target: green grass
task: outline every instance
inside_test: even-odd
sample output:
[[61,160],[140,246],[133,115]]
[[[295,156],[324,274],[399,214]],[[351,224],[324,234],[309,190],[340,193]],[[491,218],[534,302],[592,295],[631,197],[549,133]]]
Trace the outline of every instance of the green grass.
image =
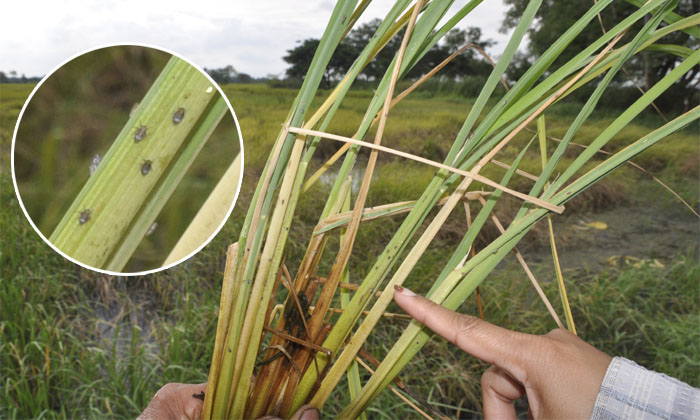
[[[0,261],[0,369],[3,385],[0,394],[0,418],[70,418],[135,417],[164,382],[204,382],[212,352],[226,246],[237,237],[245,210],[273,140],[296,92],[259,85],[225,86],[225,90],[237,112],[245,142],[245,176],[238,207],[219,235],[197,256],[169,271],[138,278],[112,278],[79,268],[61,258],[39,239],[26,221],[14,195],[9,170],[9,150],[14,123],[31,85],[0,85],[0,143],[2,171],[0,181],[0,230],[2,234]],[[664,256],[665,268],[624,266],[591,273],[578,266],[564,273],[577,326],[583,338],[607,352],[627,357],[647,366],[700,386],[699,285],[700,266],[696,249],[679,248],[675,257]],[[480,409],[479,375],[487,366],[441,340],[431,340],[400,376],[412,391],[451,416],[469,418]],[[386,130],[386,145],[437,159],[450,142],[471,102],[450,96],[420,94],[397,107]],[[541,334],[555,327],[520,269],[510,259],[481,287],[487,319],[504,327]],[[637,159],[698,206],[696,130],[692,127],[664,141]],[[604,181],[606,188],[594,189],[568,206],[594,221],[596,211],[625,202],[642,206],[667,195],[635,170],[627,167]],[[375,205],[415,198],[434,171],[381,154],[368,204]],[[457,211],[422,258],[405,285],[419,292],[426,292],[431,278],[436,277],[465,228],[462,211]],[[361,227],[356,248],[358,253],[350,268],[351,281],[362,277],[403,217],[371,222]],[[309,233],[323,204],[320,192],[328,185],[317,185],[301,203],[290,237],[289,268],[303,255]],[[371,93],[367,91],[353,92],[331,130],[350,136]],[[406,321],[383,319],[365,348],[381,359],[397,338]],[[417,417],[387,390],[370,408],[371,418]],[[558,309],[550,260],[532,264],[548,295]],[[554,114],[547,118],[551,135],[560,136],[571,117]],[[344,406],[346,384],[342,382],[326,408],[330,416]],[[653,114],[622,132],[629,139],[649,131]],[[535,234],[521,246],[534,251],[541,243]],[[339,143],[322,144],[322,156],[330,156]],[[464,313],[476,313],[475,301],[469,300],[461,307]],[[575,142],[586,143],[596,132],[593,128]],[[534,154],[526,166],[534,172],[539,162]],[[319,271],[325,273],[332,262],[324,261]],[[560,238],[568,246],[579,240]],[[680,206],[668,197],[665,206]],[[502,169],[492,168],[492,174],[502,174]],[[613,144],[624,144],[622,137]]]
[[[3,386],[0,416],[4,418],[101,418],[107,416],[118,418],[135,417],[164,382],[201,382],[206,380],[207,364],[214,343],[207,338],[214,332],[219,291],[215,279],[220,277],[217,261],[190,261],[175,272],[150,276],[138,279],[105,277],[75,266],[55,253],[32,232],[20,211],[6,178],[3,174],[2,197],[2,227],[3,235],[0,328],[2,339],[0,346]],[[201,277],[212,280],[202,283]]]

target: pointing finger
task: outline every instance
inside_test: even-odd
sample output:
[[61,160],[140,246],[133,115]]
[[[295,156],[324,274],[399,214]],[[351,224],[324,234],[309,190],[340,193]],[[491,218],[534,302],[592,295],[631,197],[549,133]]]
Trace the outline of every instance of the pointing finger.
[[394,298],[398,305],[411,316],[441,336],[477,358],[505,369],[519,381],[525,381],[525,369],[528,359],[527,355],[532,345],[532,337],[499,327],[474,317],[456,313],[410,291],[400,286],[396,286]]

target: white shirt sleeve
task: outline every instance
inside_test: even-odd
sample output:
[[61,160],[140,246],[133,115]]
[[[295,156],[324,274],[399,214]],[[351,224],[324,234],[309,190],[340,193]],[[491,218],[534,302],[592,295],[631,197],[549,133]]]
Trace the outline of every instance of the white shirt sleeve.
[[591,419],[597,420],[608,419],[666,419],[683,420],[700,419],[700,389],[692,387],[687,384],[663,374],[648,370],[625,358],[615,357],[608,368],[591,414]]

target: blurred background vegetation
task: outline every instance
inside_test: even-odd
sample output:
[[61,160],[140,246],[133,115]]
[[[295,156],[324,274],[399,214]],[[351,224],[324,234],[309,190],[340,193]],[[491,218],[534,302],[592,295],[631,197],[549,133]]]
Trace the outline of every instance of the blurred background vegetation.
[[[104,155],[128,119],[131,110],[144,96],[170,57],[167,53],[151,48],[132,46],[120,46],[101,49],[83,55],[67,63],[49,77],[33,95],[25,110],[17,133],[15,147],[15,174],[19,190],[25,209],[44,236],[49,236],[89,177],[90,162],[95,154]],[[229,112],[223,119],[171,197],[156,221],[157,228],[144,239],[127,266],[125,272],[141,271],[159,267],[200,207],[239,151],[238,135],[233,117]]]

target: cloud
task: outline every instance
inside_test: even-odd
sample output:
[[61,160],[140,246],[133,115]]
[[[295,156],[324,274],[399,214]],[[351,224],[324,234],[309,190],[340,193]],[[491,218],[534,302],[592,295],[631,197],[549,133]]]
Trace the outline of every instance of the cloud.
[[[257,76],[282,73],[287,66],[281,58],[299,40],[321,37],[335,2],[327,0],[275,0],[230,2],[222,0],[199,0],[195,2],[160,0],[150,1],[138,0],[105,0],[98,2],[83,0],[69,0],[61,2],[45,2],[39,6],[33,2],[14,1],[5,5],[6,18],[0,29],[0,71],[16,70],[29,76],[46,74],[61,62],[82,51],[110,43],[146,43],[172,50],[203,67],[214,68],[232,64],[238,71]],[[491,51],[498,54],[508,36],[497,33],[504,9],[502,2],[490,2],[479,6],[459,27],[480,26],[485,38],[491,38],[501,42]],[[390,0],[374,0],[360,22],[384,15],[394,2]]]

